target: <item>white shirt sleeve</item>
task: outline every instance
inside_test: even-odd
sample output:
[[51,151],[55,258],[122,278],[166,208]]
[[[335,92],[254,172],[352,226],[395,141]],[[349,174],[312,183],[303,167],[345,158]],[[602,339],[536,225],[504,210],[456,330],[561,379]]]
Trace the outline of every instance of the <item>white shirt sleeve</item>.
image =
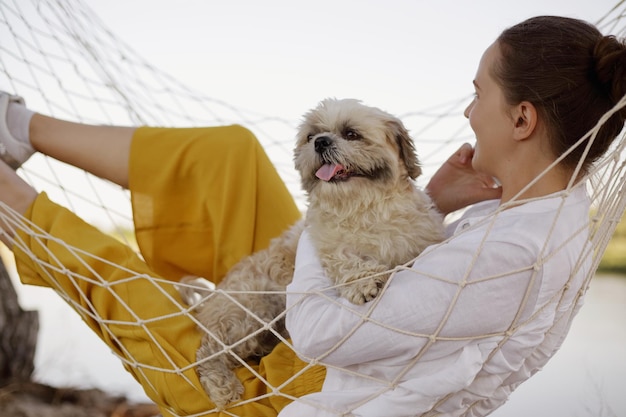
[[284,408],[281,416],[328,415],[327,409],[339,415],[379,416],[383,409],[387,415],[487,415],[506,399],[513,389],[541,367],[559,347],[580,301],[578,297],[592,265],[585,226],[572,228],[588,215],[589,203],[582,186],[570,194],[561,194],[501,211],[487,204],[477,206],[455,223],[457,233],[445,243],[428,247],[411,266],[396,273],[379,296],[364,305],[357,306],[340,297],[325,274],[308,233],[303,233],[297,253],[294,279],[287,289],[287,326],[297,353],[305,360],[327,365],[327,375],[322,392],[308,395]]
[[[516,247],[508,250],[499,243],[496,250],[490,250],[490,245],[483,245],[479,265],[474,263],[476,246],[467,243],[455,244],[451,241],[445,244],[445,251],[432,248],[420,256],[412,269],[398,272],[393,276],[384,292],[374,300],[363,305],[355,305],[340,297],[326,277],[308,233],[305,230],[300,240],[296,257],[296,267],[293,281],[287,288],[287,312],[286,325],[297,353],[305,360],[317,359],[324,363],[342,367],[377,360],[391,358],[399,363],[411,358],[430,341],[437,338],[455,338],[460,344],[486,334],[502,334],[509,328],[517,310],[511,305],[520,304],[526,290],[530,276],[528,268],[521,268],[503,279],[485,280],[484,268],[491,265],[503,265],[508,270],[517,270],[507,256],[512,250],[521,251]],[[522,251],[515,256],[521,266],[524,258]],[[440,349],[434,354],[441,355],[448,353]],[[458,345],[449,347],[458,350]],[[474,281],[474,275],[481,278]]]

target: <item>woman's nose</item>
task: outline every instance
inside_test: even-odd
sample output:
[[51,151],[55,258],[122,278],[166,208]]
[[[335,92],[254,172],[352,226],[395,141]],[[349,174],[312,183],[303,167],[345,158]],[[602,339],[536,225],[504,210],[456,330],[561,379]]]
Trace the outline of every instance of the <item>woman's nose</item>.
[[475,99],[471,101],[471,102],[466,108],[464,112],[464,116],[469,119],[469,115],[472,108],[474,104]]

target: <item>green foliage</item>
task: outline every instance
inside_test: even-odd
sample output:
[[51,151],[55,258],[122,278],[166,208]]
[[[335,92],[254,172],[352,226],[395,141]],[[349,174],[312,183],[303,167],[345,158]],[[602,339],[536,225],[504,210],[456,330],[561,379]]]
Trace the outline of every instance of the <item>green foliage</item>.
[[620,273],[626,275],[626,215],[623,216],[614,233],[612,238],[607,247],[600,263],[598,270],[602,272]]

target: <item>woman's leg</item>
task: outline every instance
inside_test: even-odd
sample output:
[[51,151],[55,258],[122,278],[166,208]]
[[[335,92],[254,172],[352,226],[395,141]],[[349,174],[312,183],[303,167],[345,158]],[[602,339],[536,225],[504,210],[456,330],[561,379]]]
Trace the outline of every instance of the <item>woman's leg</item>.
[[[213,407],[202,391],[193,370],[186,370],[195,359],[195,350],[201,337],[193,322],[183,314],[183,307],[175,288],[170,285],[163,286],[151,278],[158,279],[131,249],[87,224],[67,210],[49,201],[44,194],[39,194],[20,178],[8,165],[0,161],[0,226],[2,230],[2,239],[14,252],[20,277],[24,283],[50,287],[62,294],[97,335],[103,339],[125,362],[126,367],[144,387],[147,393],[163,410],[165,415],[170,415],[169,410],[176,410],[175,414],[183,414],[183,410],[208,410]],[[199,409],[183,405],[187,399]]]
[[[192,320],[184,311],[177,292],[171,284],[159,279],[149,267],[129,249],[83,222],[70,212],[39,196],[6,166],[0,166],[0,197],[10,208],[26,216],[26,222],[18,226],[14,249],[21,277],[25,283],[52,287],[64,294],[94,331],[113,349],[125,359],[127,367],[143,385],[150,396],[163,407],[164,415],[204,411],[212,408],[198,382],[192,365],[201,335]],[[187,208],[191,207],[198,224],[204,224],[207,216],[213,216],[207,239],[202,228],[195,230],[195,236],[211,245],[217,245],[217,253],[192,253],[193,260],[207,257],[220,263],[205,271],[218,279],[238,257],[263,247],[300,215],[292,199],[254,137],[240,126],[210,129],[209,139],[202,131],[158,130],[135,148],[136,161],[145,160],[170,186],[155,200],[150,197],[155,190],[141,183],[154,183],[154,176],[142,176],[144,164],[134,165],[135,178],[141,178],[138,203],[145,215],[155,208],[167,215],[166,223],[156,223],[156,233],[165,232],[161,242],[150,241],[153,234],[148,222],[146,232],[150,246],[162,247],[163,251],[154,253],[158,259],[175,245],[170,236],[179,238],[174,262],[185,264],[189,261],[188,233]],[[34,115],[30,126],[32,146],[37,150],[125,186],[129,186],[129,151],[136,129],[82,125]],[[274,386],[282,385],[304,366],[291,351],[283,349],[268,357],[266,362],[269,382]],[[274,415],[286,402],[272,397],[257,400],[241,407],[241,415]],[[288,396],[319,390],[324,373],[316,370],[313,377],[297,378],[282,390]],[[263,381],[247,368],[238,368],[237,373],[246,388],[244,398],[251,399],[268,392]],[[171,200],[180,203],[175,210],[168,210]],[[179,149],[179,158],[173,157],[170,149]],[[162,150],[146,154],[141,151],[149,148]],[[180,190],[185,188],[186,198],[181,198]],[[239,406],[231,411],[239,415]]]
[[30,123],[30,142],[34,149],[58,160],[72,165],[120,185],[128,189],[128,168],[131,143],[135,128],[126,127],[87,125],[60,120],[39,114],[34,114]]
[[136,236],[144,258],[159,275],[175,280],[187,274],[206,278],[217,284],[232,266],[242,258],[268,246],[271,239],[278,236],[300,218],[301,214],[287,188],[256,138],[249,130],[240,125],[175,129],[142,127],[137,130],[133,140],[130,164],[130,185]]
[[[68,210],[48,200],[45,194],[40,194],[25,214],[27,220],[16,230],[13,248],[20,277],[23,283],[53,288],[73,307],[91,329],[122,359],[126,369],[139,381],[146,393],[161,409],[164,416],[184,416],[208,412],[215,409],[199,382],[194,365],[196,353],[202,335],[189,314],[174,285],[153,273],[135,252],[118,241],[84,222]],[[275,416],[276,412],[268,398],[256,398],[267,393],[267,388],[251,369],[259,369],[255,366],[250,368],[239,368],[236,373],[244,385],[244,398],[251,401],[244,406],[232,409],[233,415]],[[226,416],[220,413],[205,415]]]
[[[180,416],[207,412],[214,408],[199,382],[194,367],[195,357],[202,335],[192,319],[173,284],[159,277],[128,247],[84,222],[68,210],[53,203],[43,194],[37,194],[6,165],[0,161],[0,198],[10,197],[11,201],[6,203],[8,210],[1,206],[0,219],[10,218],[8,223],[2,222],[2,228],[10,231],[11,240],[4,240],[13,248],[21,280],[27,284],[50,287],[60,293],[81,316],[89,327],[123,360],[126,368],[142,385],[147,393],[159,406],[164,416]],[[256,372],[265,375],[265,370],[256,365],[237,369],[237,375],[244,385],[244,399],[249,401],[244,405],[230,409],[228,415],[276,416],[278,407],[289,401],[265,397],[268,389],[263,381],[268,377],[258,378]],[[304,366],[290,350],[271,356],[281,364],[272,368],[271,385],[278,386],[291,378]],[[319,390],[324,374],[308,372],[283,391],[288,395],[300,394],[303,389]],[[205,415],[226,416],[220,413]]]
[[0,229],[2,232],[0,235],[0,240],[10,248],[14,237],[14,227],[11,222],[14,215],[23,216],[35,200],[38,194],[35,190],[13,171],[13,169],[0,160],[0,200],[3,204],[0,207]]
[[[183,275],[199,275],[218,282],[229,268],[242,257],[267,246],[270,239],[277,236],[299,218],[300,214],[284,184],[253,134],[239,126],[193,129],[142,129],[139,136],[135,127],[88,125],[61,120],[30,112],[19,98],[0,92],[0,112],[4,107],[8,129],[0,129],[0,144],[9,142],[14,149],[13,162],[23,162],[35,150],[131,189],[136,230],[142,251],[150,266],[166,276],[176,279]],[[24,139],[30,150],[24,153]],[[161,270],[158,265],[165,265],[167,270]],[[133,147],[135,158],[130,158]],[[136,135],[145,139],[137,141]]]
[[128,168],[130,147],[135,128],[130,127],[121,127],[80,124],[57,119],[35,113],[27,108],[22,98],[0,91],[0,158],[14,169],[18,167],[37,151],[111,181],[124,187],[128,187]]

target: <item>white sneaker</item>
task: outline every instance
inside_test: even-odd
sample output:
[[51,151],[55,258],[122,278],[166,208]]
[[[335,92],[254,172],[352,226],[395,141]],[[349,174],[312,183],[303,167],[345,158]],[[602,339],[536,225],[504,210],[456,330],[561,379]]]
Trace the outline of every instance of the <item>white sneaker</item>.
[[24,98],[0,91],[0,159],[6,163],[14,169],[19,168],[35,151],[29,143],[25,143],[13,137],[8,128],[7,121],[7,111],[10,103],[17,103],[25,106]]

